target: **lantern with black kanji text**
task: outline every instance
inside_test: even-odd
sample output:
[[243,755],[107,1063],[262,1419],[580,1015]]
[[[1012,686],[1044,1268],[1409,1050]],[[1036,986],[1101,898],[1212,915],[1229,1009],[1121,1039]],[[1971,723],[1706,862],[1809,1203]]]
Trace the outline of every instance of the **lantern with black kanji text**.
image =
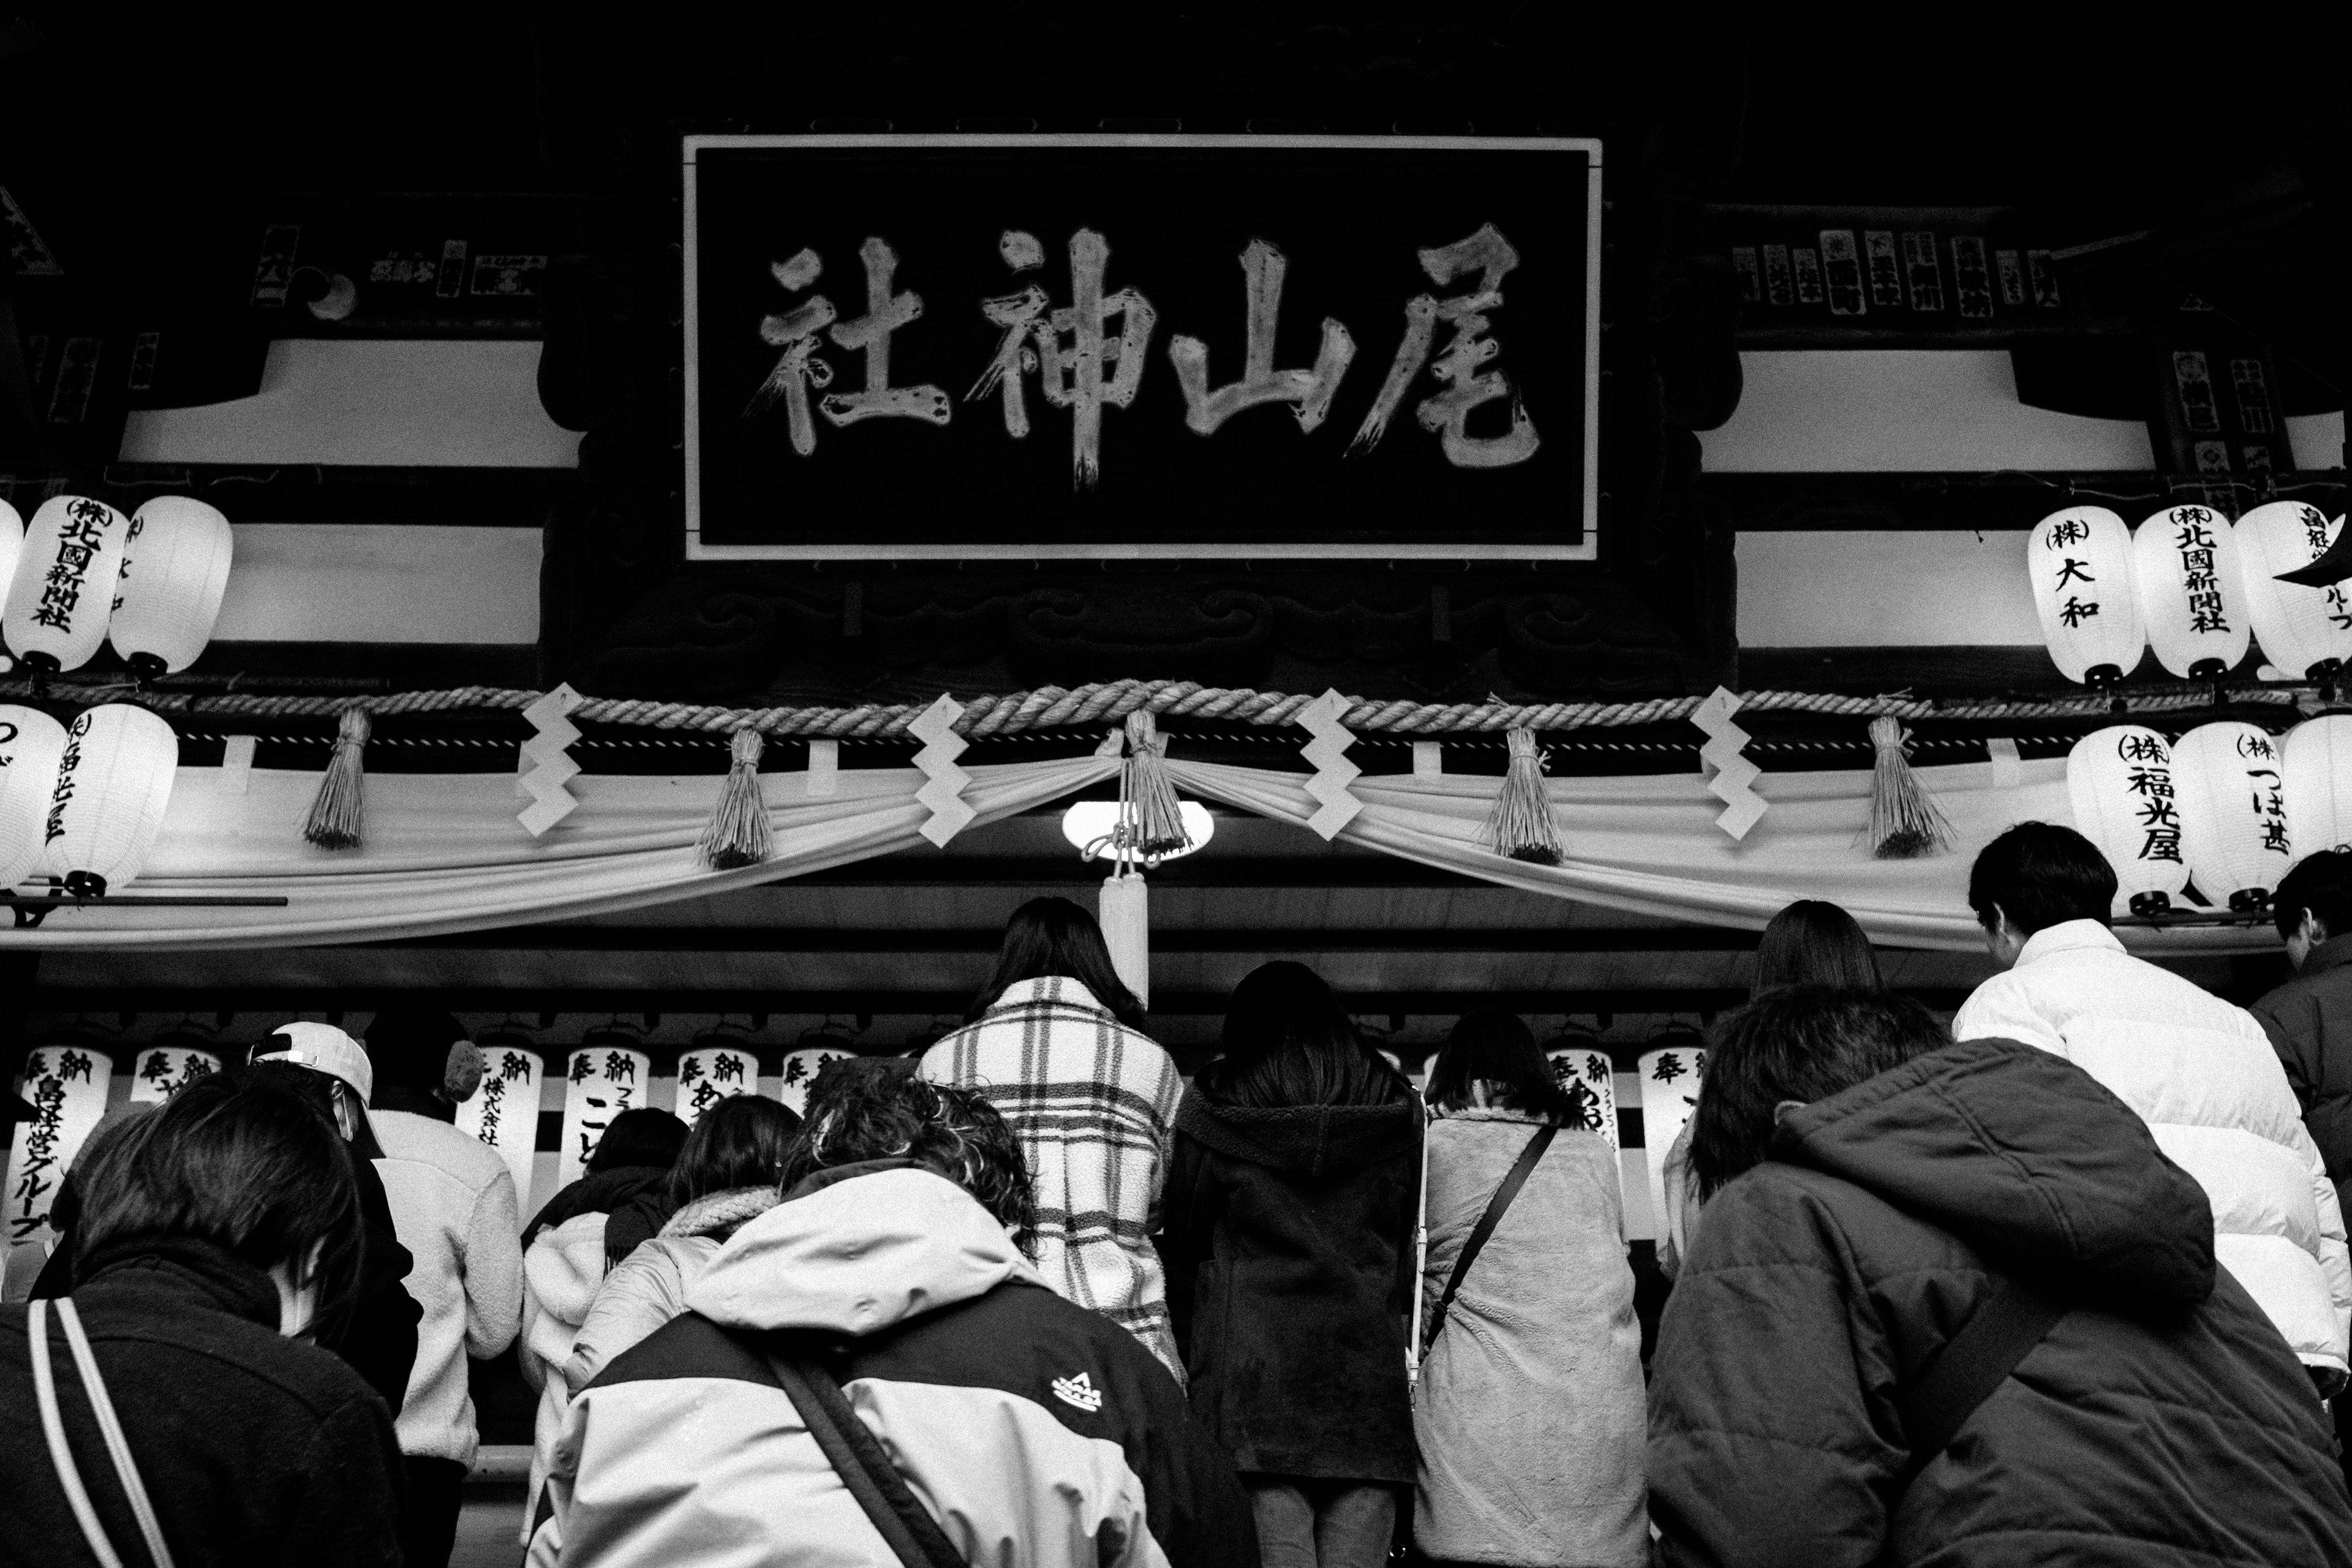
[[84,497],[57,496],[43,503],[29,523],[0,617],[0,629],[12,653],[35,671],[54,672],[79,668],[92,658],[105,639],[129,524],[120,510]]
[[2285,809],[2289,832],[2301,855],[2334,849],[2352,849],[2352,714],[2334,713],[2319,716],[2296,726],[2282,739]]
[[2210,902],[2223,902],[2241,913],[2261,910],[2294,858],[2278,742],[2259,727],[2240,721],[2219,721],[2200,726],[2180,737],[2172,749],[2172,773],[2180,808],[2184,847],[2192,879]]
[[62,879],[68,893],[99,897],[135,878],[160,830],[171,793],[178,760],[178,740],[168,722],[147,710],[126,704],[110,704],[85,710],[68,726],[44,829],[46,872]]
[[2171,507],[2144,521],[2133,538],[2135,574],[2147,638],[2166,668],[2179,678],[2203,679],[2222,677],[2242,660],[2250,645],[2250,627],[2234,534],[2229,520],[2215,509],[2197,504]]
[[145,680],[185,668],[200,656],[211,637],[228,580],[234,546],[230,523],[217,509],[189,498],[166,496],[146,501],[132,517],[121,564],[108,640],[137,676]]
[[2288,675],[2329,681],[2352,658],[2352,584],[2339,583],[2316,587],[2279,580],[2278,574],[2305,569],[2325,555],[2340,528],[2317,509],[2299,502],[2278,501],[2256,507],[2241,518],[2234,530],[2245,597],[2253,635],[2269,661]]
[[2145,639],[2137,597],[2130,532],[2122,517],[2104,507],[2071,507],[2042,519],[2027,535],[2027,567],[2046,645],[2056,666],[2071,680],[2104,687],[2122,681],[2140,661]]
[[2068,756],[2067,784],[2075,827],[2098,847],[2116,874],[2119,895],[2132,913],[2145,915],[2168,910],[2190,880],[2170,749],[2161,734],[2139,725],[2114,725],[2078,739]]
[[23,519],[14,507],[4,500],[0,500],[0,604],[4,604],[12,583],[16,567],[22,549],[25,534]]
[[0,891],[13,889],[44,860],[45,826],[54,793],[58,764],[67,742],[66,729],[56,719],[34,708],[0,704]]

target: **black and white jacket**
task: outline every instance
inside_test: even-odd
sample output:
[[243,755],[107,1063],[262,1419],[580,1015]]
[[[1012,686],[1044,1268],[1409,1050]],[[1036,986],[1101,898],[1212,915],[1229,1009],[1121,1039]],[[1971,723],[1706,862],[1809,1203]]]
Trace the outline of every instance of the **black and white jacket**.
[[856,1175],[780,1205],[737,1231],[688,1292],[688,1311],[612,1363],[572,1404],[552,1464],[529,1562],[568,1568],[732,1568],[794,1563],[896,1568],[897,1560],[827,1461],[769,1368],[762,1346],[823,1335],[846,1398],[969,1562],[1060,1567],[1255,1564],[1258,1556],[1249,1507],[1225,1458],[1193,1424],[1172,1376],[1121,1327],[1049,1291],[1001,1226],[960,1187],[927,1171],[901,1166]]

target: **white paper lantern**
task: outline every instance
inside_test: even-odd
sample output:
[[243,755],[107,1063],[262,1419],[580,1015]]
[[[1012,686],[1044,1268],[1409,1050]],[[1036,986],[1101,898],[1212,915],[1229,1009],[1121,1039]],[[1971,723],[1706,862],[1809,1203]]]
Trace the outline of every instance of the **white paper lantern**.
[[676,1114],[691,1128],[707,1110],[724,1099],[756,1092],[757,1067],[755,1052],[741,1047],[709,1047],[681,1053],[677,1065]]
[[2352,714],[2329,714],[2310,720],[2291,731],[2283,740],[2285,809],[2289,832],[2301,856],[2333,849],[2352,848]]
[[1675,1045],[1644,1053],[1638,1059],[1643,1113],[1643,1142],[1654,1223],[1660,1236],[1665,1234],[1667,1208],[1664,1183],[1664,1162],[1673,1144],[1695,1110],[1707,1054],[1701,1041],[1693,1036],[1686,1045]]
[[2208,900],[2243,911],[2261,909],[2295,858],[2289,829],[2278,743],[2263,729],[2236,721],[2202,724],[2179,739],[2172,750],[2174,784],[2179,800],[2184,847],[2192,878]]
[[55,791],[58,764],[68,739],[64,726],[44,711],[17,705],[0,705],[0,889],[13,889],[45,860],[46,823]]
[[543,1063],[538,1053],[490,1038],[478,1043],[484,1060],[484,1076],[474,1095],[456,1108],[457,1128],[496,1151],[506,1163],[526,1217],[535,1211],[532,1179],[541,1102]]
[[83,1043],[40,1047],[26,1058],[22,1095],[35,1109],[35,1117],[16,1125],[5,1188],[5,1241],[9,1244],[50,1240],[48,1220],[59,1183],[106,1109],[113,1068],[106,1051]]
[[2249,648],[2251,629],[2234,533],[2228,519],[2210,507],[2186,505],[2167,509],[2144,521],[2134,536],[2134,558],[2140,611],[2148,640],[2165,668],[2178,678],[2215,678],[2237,667]]
[[89,498],[59,496],[44,502],[27,526],[16,570],[0,615],[0,633],[19,659],[34,668],[49,671],[78,669],[96,654],[105,637],[129,525],[121,512]]
[[230,571],[234,538],[228,521],[217,509],[186,497],[161,497],[144,503],[131,520],[109,632],[110,645],[138,676],[144,679],[185,668],[200,656],[211,637]]
[[797,1115],[805,1115],[809,1089],[819,1069],[826,1063],[853,1057],[854,1052],[805,1047],[787,1053],[782,1062],[779,1100]]
[[606,1044],[585,1044],[572,1056],[567,1079],[560,1161],[562,1178],[566,1184],[586,1173],[586,1163],[614,1116],[646,1105],[650,1062],[645,1052]]
[[2328,677],[2352,658],[2352,609],[2344,583],[2317,587],[2277,581],[2277,574],[2306,568],[2325,554],[2338,531],[2317,509],[2301,503],[2280,501],[2254,508],[2237,521],[2234,531],[2244,595],[2253,635],[2268,660],[2290,676]]
[[2098,847],[2116,874],[2119,899],[2137,915],[2169,909],[2189,880],[2171,751],[2162,734],[2138,725],[2115,725],[2080,738],[2068,754],[2067,779],[2074,826]]
[[1556,1079],[1570,1096],[1580,1118],[1568,1123],[1603,1135],[1614,1152],[1620,1145],[1613,1073],[1609,1057],[1598,1040],[1586,1036],[1565,1044],[1571,1037],[1563,1037],[1546,1053]]
[[11,584],[24,542],[25,529],[21,514],[5,500],[0,500],[0,604],[4,604]]
[[45,869],[48,875],[63,879],[68,891],[89,897],[120,889],[136,876],[163,823],[178,763],[178,740],[168,722],[147,710],[126,704],[109,704],[83,710],[68,728],[46,824]]
[[2141,659],[2145,638],[2137,590],[2131,533],[2120,515],[2099,506],[2071,507],[2043,519],[2027,536],[2027,564],[2046,645],[2055,664],[2069,680],[2111,684],[2129,675]]
[[211,1052],[174,1046],[157,1045],[140,1051],[128,1099],[133,1103],[166,1103],[199,1079],[222,1070],[221,1059]]

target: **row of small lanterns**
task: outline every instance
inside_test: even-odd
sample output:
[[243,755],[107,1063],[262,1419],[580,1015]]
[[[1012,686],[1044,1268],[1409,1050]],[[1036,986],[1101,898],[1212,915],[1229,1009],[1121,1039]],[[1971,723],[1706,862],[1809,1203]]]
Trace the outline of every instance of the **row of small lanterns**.
[[2135,914],[2154,915],[2168,910],[2192,880],[2208,901],[2246,915],[2260,910],[2297,858],[2319,850],[2352,847],[2352,790],[2338,790],[2337,780],[2352,780],[2352,713],[2313,718],[2276,739],[2255,724],[2222,721],[2198,726],[2169,743],[2156,731],[2134,724],[2110,725],[2080,739],[2070,752],[2066,774],[2076,826],[2100,847],[2118,876],[2119,892]]
[[2182,679],[2218,677],[2237,667],[2256,639],[2269,661],[2290,678],[2330,680],[2352,661],[2352,607],[2346,583],[2315,587],[2279,580],[2279,574],[2306,568],[2324,556],[2344,525],[2306,504],[2281,501],[2257,506],[2234,521],[2211,506],[2184,505],[2164,509],[2131,530],[2113,510],[2089,505],[2066,508],[2041,521],[2027,537],[2028,565],[2039,616],[2053,660],[2069,679],[2096,686],[2113,686],[2131,672],[2148,646],[2167,670]]
[[[0,500],[0,635],[16,662],[38,676],[80,668],[108,642],[142,681],[179,671],[195,661],[210,640],[227,583],[233,551],[232,527],[217,509],[185,497],[156,497],[130,516],[90,497],[58,496],[43,502],[27,525],[13,507]],[[33,876],[52,877],[76,896],[100,896],[134,877],[161,827],[178,763],[178,739],[167,721],[142,707],[108,703],[85,710],[68,725],[36,707],[0,704],[0,892]]]

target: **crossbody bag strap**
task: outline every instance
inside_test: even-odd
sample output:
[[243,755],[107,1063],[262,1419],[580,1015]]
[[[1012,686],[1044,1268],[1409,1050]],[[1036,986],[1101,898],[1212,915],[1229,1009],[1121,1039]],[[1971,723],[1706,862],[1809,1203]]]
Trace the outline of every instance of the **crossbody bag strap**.
[[1465,1244],[1443,1293],[1422,1350],[1424,1355],[1446,1325],[1451,1307],[1469,1268],[1499,1224],[1559,1131],[1558,1124],[1547,1123],[1538,1128],[1498,1186]]
[[1910,1455],[1900,1479],[1905,1486],[1949,1446],[1968,1419],[2070,1310],[2070,1305],[2039,1286],[2015,1275],[2000,1275],[1992,1293],[1897,1400]]
[[827,1459],[905,1568],[971,1568],[852,1407],[831,1373],[814,1361],[767,1352],[765,1360]]
[[[61,1297],[54,1302],[85,1393],[154,1568],[173,1568],[173,1559],[72,1300]],[[124,1568],[96,1512],[67,1440],[56,1384],[47,1321],[47,1300],[37,1300],[30,1304],[27,1325],[37,1402],[53,1466],[86,1542],[103,1568]]]

